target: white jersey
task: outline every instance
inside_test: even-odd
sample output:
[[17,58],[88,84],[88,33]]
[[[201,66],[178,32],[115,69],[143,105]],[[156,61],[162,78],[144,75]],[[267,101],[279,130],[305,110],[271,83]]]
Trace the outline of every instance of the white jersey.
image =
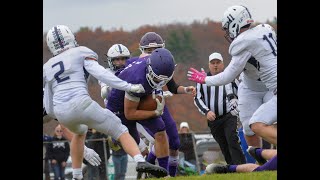
[[241,82],[245,84],[246,86],[247,87],[254,91],[262,92],[267,91],[268,91],[268,89],[265,84],[265,83],[262,82],[259,77],[258,71],[252,64],[248,63],[246,63],[244,70],[240,75],[239,80],[240,78]]
[[[240,34],[231,44],[229,48],[229,52],[231,56],[235,56],[240,54],[244,51],[250,52],[252,56],[247,62],[256,68],[259,78],[265,84],[267,88],[271,89],[275,89],[277,86],[277,38],[275,33],[270,25],[266,24],[261,24]],[[250,72],[243,71],[245,74],[249,74]]]
[[45,98],[45,108],[48,114],[54,117],[53,108],[52,106],[55,105],[62,104],[69,101],[74,98],[77,98],[82,95],[86,95],[89,96],[86,80],[89,74],[90,74],[99,80],[110,85],[112,87],[125,91],[129,91],[131,87],[131,84],[124,81],[115,76],[97,63],[98,55],[90,49],[83,46],[73,48],[69,49],[62,53],[49,59],[43,66],[43,81],[45,85],[45,92],[44,90]]
[[223,72],[211,77],[206,77],[205,81],[207,85],[221,85],[226,84],[230,82],[243,71],[247,67],[248,69],[250,63],[257,69],[258,79],[250,75],[250,71],[244,72],[246,74],[253,80],[261,80],[265,85],[269,89],[275,89],[277,86],[277,51],[276,34],[272,29],[270,25],[265,24],[261,24],[240,34],[231,44],[229,48],[229,52],[232,57],[230,63]]

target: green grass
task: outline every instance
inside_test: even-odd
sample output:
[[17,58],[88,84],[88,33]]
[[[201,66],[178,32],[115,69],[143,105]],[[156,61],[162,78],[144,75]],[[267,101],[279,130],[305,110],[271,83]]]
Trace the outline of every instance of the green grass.
[[[259,172],[241,173],[235,173],[221,174],[217,174],[197,176],[182,176],[166,178],[162,178],[160,179],[177,180],[276,180],[277,178],[277,171],[261,171],[263,172]],[[158,179],[153,178],[151,179],[147,179],[150,180],[160,180]]]

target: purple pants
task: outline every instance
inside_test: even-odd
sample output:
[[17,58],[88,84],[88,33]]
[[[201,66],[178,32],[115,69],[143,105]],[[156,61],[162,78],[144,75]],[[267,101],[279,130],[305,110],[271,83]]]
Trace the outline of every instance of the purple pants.
[[[165,125],[166,132],[168,136],[169,142],[169,149],[174,150],[178,150],[180,147],[180,141],[176,124],[168,109],[166,105],[165,105],[163,114],[161,117]],[[144,127],[150,135],[154,137],[154,133],[151,131],[150,131],[148,127],[144,126],[145,125],[140,122],[142,121],[139,121]]]
[[152,118],[147,120],[137,120],[139,121],[133,120],[127,120],[124,114],[122,113],[117,115],[121,120],[124,125],[128,128],[130,134],[135,140],[138,145],[140,141],[140,136],[138,131],[136,127],[136,122],[138,122],[146,128],[149,133],[153,133],[150,135],[152,135],[158,132],[166,130],[166,127],[164,122],[161,116],[156,118]]

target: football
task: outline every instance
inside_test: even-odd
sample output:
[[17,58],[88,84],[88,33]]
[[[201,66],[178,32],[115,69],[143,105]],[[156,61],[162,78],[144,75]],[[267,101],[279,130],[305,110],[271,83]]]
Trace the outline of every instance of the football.
[[[144,110],[151,111],[156,110],[157,106],[157,104],[156,100],[152,98],[152,94],[145,96],[141,98],[138,106],[138,110]],[[159,96],[156,97],[159,99],[160,103],[161,101],[161,97]]]

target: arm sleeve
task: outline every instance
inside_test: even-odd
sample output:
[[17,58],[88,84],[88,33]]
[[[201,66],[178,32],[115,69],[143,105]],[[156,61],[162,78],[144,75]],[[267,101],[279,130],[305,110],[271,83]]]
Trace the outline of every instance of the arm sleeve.
[[110,87],[125,91],[130,91],[131,85],[132,84],[128,83],[127,82],[122,80],[110,72],[106,70],[103,66],[99,65],[97,61],[91,60],[84,60],[84,68],[93,76],[102,82],[109,85]]
[[240,54],[232,57],[232,58],[229,65],[226,67],[224,71],[216,75],[212,76],[207,76],[205,79],[205,83],[209,86],[219,86],[224,85],[228,83],[231,83],[243,70],[246,64],[246,63],[251,56],[251,53],[247,51],[244,51]]
[[175,83],[174,79],[172,78],[167,84],[168,89],[171,93],[176,94],[177,94],[177,92],[179,85]]
[[194,96],[194,104],[198,109],[198,110],[202,115],[206,115],[210,110],[205,103],[204,96],[203,86],[199,83],[198,82],[196,86],[196,89],[197,93],[195,98]]

